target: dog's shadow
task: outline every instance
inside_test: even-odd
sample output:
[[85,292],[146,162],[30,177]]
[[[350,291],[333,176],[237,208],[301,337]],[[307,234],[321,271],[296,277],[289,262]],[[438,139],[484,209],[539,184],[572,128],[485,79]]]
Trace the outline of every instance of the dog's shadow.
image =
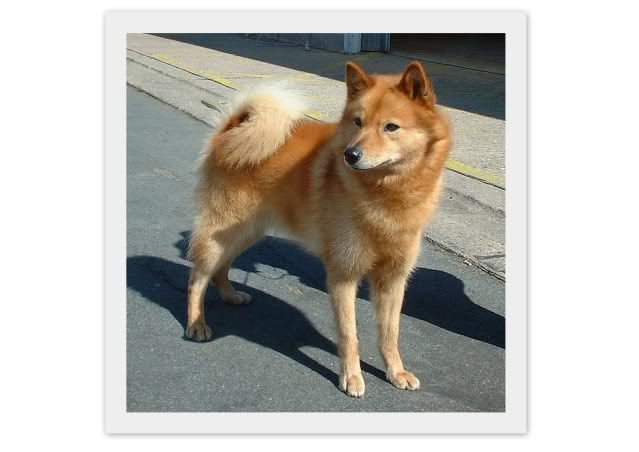
[[[505,348],[505,318],[475,303],[466,295],[463,282],[458,278],[446,272],[427,268],[417,268],[410,279],[402,308],[402,313],[422,320],[457,334],[488,343],[501,348]],[[268,265],[286,273],[297,276],[304,285],[325,292],[325,274],[323,265],[319,259],[307,253],[287,240],[268,236],[237,259],[233,267],[252,273],[257,271],[256,264]],[[189,231],[182,231],[180,240],[173,245],[180,251],[181,257],[186,258],[186,251],[188,247]],[[369,300],[368,286],[365,280],[358,292],[358,297]]]
[[[207,291],[206,313],[214,333],[213,340],[229,335],[238,336],[283,354],[337,384],[337,374],[300,351],[303,346],[315,347],[336,356],[336,345],[320,333],[299,309],[273,296],[244,284],[234,283],[235,287],[252,295],[256,302],[243,306],[224,305],[215,290]],[[503,317],[473,303],[464,293],[463,283],[457,278],[445,272],[419,268],[411,279],[402,312],[454,332],[504,348],[505,322]],[[186,329],[186,296],[189,267],[154,256],[134,256],[127,259],[127,285],[147,299],[168,310],[182,326]],[[258,265],[271,267],[298,277],[301,283],[324,292],[324,271],[321,262],[285,240],[272,237],[267,237],[236,259],[233,267],[252,273],[258,271]],[[383,371],[362,361],[362,370],[381,379],[385,379]],[[182,239],[175,244],[185,258],[189,233],[182,231]],[[359,297],[367,299],[367,288],[364,284],[359,293]]]
[[[238,306],[224,304],[214,288],[207,291],[205,308],[207,320],[213,331],[213,340],[230,335],[240,337],[276,351],[292,359],[332,381],[337,383],[337,375],[331,370],[310,358],[301,351],[301,347],[308,346],[319,348],[333,354],[337,353],[335,345],[314,327],[303,313],[296,308],[268,294],[243,284],[234,283],[235,287],[250,294],[256,300],[253,304]],[[189,270],[187,266],[154,256],[135,256],[127,258],[127,285],[149,300],[168,310],[182,326],[186,329],[186,296]],[[384,373],[372,366],[363,365],[363,370],[384,379]]]

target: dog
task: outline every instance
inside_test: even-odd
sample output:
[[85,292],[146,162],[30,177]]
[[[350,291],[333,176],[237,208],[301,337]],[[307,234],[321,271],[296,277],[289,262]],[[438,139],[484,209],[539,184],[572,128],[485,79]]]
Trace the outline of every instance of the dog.
[[204,296],[209,283],[216,285],[225,303],[242,304],[252,301],[248,294],[235,290],[227,277],[234,259],[261,238],[271,228],[281,229],[322,260],[326,270],[326,284],[337,326],[340,365],[339,388],[349,396],[363,397],[365,389],[359,358],[355,311],[356,290],[362,278],[368,278],[375,310],[379,349],[386,368],[386,377],[396,388],[414,390],[420,387],[420,379],[403,367],[398,347],[400,313],[406,286],[420,249],[422,230],[436,207],[442,184],[443,171],[451,143],[449,122],[437,106],[432,84],[421,63],[412,61],[401,74],[387,75],[370,74],[351,61],[346,66],[347,101],[339,123],[325,123],[305,118],[303,101],[292,90],[276,85],[256,90],[244,98],[220,124],[202,155],[196,197],[197,214],[189,246],[189,256],[193,264],[188,285],[187,337],[199,341],[211,340],[212,333],[205,320]]

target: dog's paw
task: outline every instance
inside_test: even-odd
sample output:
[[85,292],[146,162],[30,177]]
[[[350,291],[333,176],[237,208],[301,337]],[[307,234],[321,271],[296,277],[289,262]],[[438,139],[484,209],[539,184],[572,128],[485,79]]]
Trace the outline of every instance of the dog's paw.
[[349,396],[359,398],[363,397],[365,390],[365,384],[363,378],[361,374],[347,376],[345,375],[340,376],[340,381],[339,388]]
[[387,374],[387,379],[395,386],[400,389],[414,390],[419,389],[420,385],[420,381],[413,373],[403,370],[392,374]]
[[251,295],[247,293],[240,291],[233,291],[233,292],[223,297],[223,301],[228,304],[247,304],[251,303],[252,299]]
[[198,321],[189,325],[186,330],[186,337],[198,341],[209,341],[212,337],[212,331],[204,321]]

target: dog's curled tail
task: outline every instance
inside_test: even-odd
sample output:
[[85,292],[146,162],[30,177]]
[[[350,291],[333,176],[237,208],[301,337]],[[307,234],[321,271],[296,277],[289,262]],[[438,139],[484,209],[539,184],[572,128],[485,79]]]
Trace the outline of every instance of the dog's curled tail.
[[208,150],[217,163],[232,168],[239,168],[258,164],[270,157],[287,139],[291,133],[297,121],[303,116],[306,109],[300,95],[283,82],[260,86],[243,95],[237,100],[228,117],[222,120],[220,130],[213,136]]

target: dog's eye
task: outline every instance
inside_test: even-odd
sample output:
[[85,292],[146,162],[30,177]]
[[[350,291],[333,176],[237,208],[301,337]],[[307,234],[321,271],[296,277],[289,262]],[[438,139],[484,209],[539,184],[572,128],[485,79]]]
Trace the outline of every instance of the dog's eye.
[[354,119],[354,123],[359,127],[361,128],[362,126],[362,122],[360,117],[355,117]]
[[392,123],[388,123],[384,128],[384,130],[388,132],[392,132],[398,130],[400,127],[396,124]]

